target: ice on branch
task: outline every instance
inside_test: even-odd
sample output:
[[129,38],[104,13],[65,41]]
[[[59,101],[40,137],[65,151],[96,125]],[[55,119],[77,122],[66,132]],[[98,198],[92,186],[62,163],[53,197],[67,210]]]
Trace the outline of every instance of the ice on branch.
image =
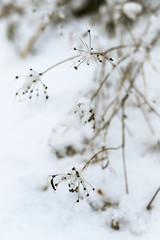
[[[69,192],[73,193],[77,193],[78,197],[76,202],[79,202],[80,198],[82,198],[84,196],[88,197],[89,196],[89,192],[86,185],[88,185],[92,188],[93,192],[95,189],[85,180],[84,179],[82,175],[83,170],[79,171],[74,167],[73,166],[72,171],[66,174],[61,174],[51,175],[51,185],[54,191],[56,191],[59,184],[66,181],[67,183],[68,181],[68,188]],[[83,192],[85,194],[82,194],[82,190]]]
[[19,90],[20,91],[16,92],[16,96],[23,97],[30,99],[34,98],[32,97],[34,96],[38,97],[42,91],[44,95],[46,100],[49,98],[47,91],[48,87],[42,82],[41,78],[42,74],[38,72],[33,70],[34,69],[30,69],[29,73],[25,76],[18,76],[14,77],[17,79],[21,78],[24,79],[24,82],[22,86]]

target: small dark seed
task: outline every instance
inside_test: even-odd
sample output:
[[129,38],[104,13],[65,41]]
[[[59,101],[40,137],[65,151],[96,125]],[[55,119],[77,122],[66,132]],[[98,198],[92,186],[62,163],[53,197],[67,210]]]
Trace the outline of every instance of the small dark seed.
[[58,175],[53,175],[50,177],[54,178]]
[[20,77],[18,76],[14,77],[17,79]]
[[70,190],[68,191],[73,193],[75,191],[72,189],[68,189]]

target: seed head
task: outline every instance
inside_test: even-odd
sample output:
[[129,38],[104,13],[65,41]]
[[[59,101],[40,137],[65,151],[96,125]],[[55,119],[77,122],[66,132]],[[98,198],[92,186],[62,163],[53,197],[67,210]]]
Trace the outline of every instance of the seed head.
[[33,96],[35,92],[35,96],[39,97],[39,91],[43,92],[46,100],[49,98],[49,97],[46,90],[47,90],[47,86],[43,83],[41,79],[42,73],[35,71],[31,68],[29,72],[26,76],[16,76],[15,78],[18,79],[21,77],[24,79],[24,82],[22,86],[19,90],[20,91],[16,92],[16,96],[18,95],[20,97],[24,96],[30,99],[33,97]]

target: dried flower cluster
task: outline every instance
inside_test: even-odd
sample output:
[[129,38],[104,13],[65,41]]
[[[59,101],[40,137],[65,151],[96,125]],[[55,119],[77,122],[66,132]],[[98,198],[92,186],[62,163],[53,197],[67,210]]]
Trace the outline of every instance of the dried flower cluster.
[[[63,182],[67,181],[68,183],[69,192],[73,193],[77,193],[78,195],[77,201],[75,202],[79,202],[80,198],[82,197],[81,194],[81,190],[83,190],[85,196],[88,197],[89,195],[89,193],[86,184],[87,184],[91,187],[93,191],[95,190],[82,176],[82,171],[84,170],[78,171],[74,166],[71,171],[72,172],[70,172],[66,174],[61,174],[51,175],[51,185],[54,191],[56,191],[59,184]],[[54,180],[57,179],[57,180],[55,183]]]
[[27,96],[27,98],[32,99],[34,95],[38,97],[40,93],[41,89],[42,90],[46,100],[49,98],[47,91],[48,87],[42,82],[41,78],[42,74],[37,72],[32,69],[31,68],[28,74],[29,75],[24,76],[17,76],[14,78],[19,79],[21,77],[24,79],[24,82],[22,86],[18,92],[16,92],[16,96],[22,97],[23,96]]
[[[80,58],[77,62],[79,63],[75,66],[74,67],[77,71],[78,69],[78,67],[84,62],[86,62],[87,65],[90,65],[90,63],[95,63],[93,62],[99,63],[103,63],[102,59],[100,58],[101,54],[102,53],[100,53],[93,51],[93,48],[91,44],[91,30],[88,30],[89,42],[88,44],[84,43],[82,39],[80,39],[82,43],[83,47],[82,49],[77,49],[79,48],[74,47],[74,50],[79,52],[81,57]],[[113,59],[108,57],[109,56],[106,56],[104,57],[110,61],[113,61]]]

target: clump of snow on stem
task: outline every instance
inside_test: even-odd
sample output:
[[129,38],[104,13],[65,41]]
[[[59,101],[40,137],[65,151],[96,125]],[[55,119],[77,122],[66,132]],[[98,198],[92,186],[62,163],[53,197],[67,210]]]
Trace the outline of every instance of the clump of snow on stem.
[[51,149],[51,150],[57,157],[58,158],[62,158],[67,157],[65,156],[71,157],[77,154],[83,154],[86,150],[88,146],[89,139],[90,139],[92,135],[92,131],[89,129],[85,127],[86,128],[75,128],[74,126],[70,126],[65,124],[63,125],[57,126],[57,127],[53,129],[52,133],[49,139],[49,145]]
[[75,106],[68,115],[68,117],[55,128],[54,128],[49,140],[49,144],[51,148],[52,151],[56,154],[58,158],[62,158],[66,156],[73,156],[76,154],[83,154],[86,150],[88,148],[88,144],[94,133],[95,123],[95,116],[94,111],[89,99],[83,98],[81,98],[77,103]]
[[77,119],[77,123],[81,123],[83,126],[83,124],[87,124],[94,129],[95,129],[95,115],[92,104],[91,104],[89,99],[83,98],[81,98],[76,105],[74,109],[74,113]]
[[[147,214],[144,210],[142,205],[138,203],[137,202],[138,199],[131,194],[130,196],[127,195],[122,197],[120,203],[117,208],[113,209],[112,214],[112,222],[118,223],[119,228],[122,230],[126,228],[126,227],[133,233],[138,235],[144,233],[147,227]],[[133,204],[134,201],[134,206]]]
[[135,19],[136,21],[137,16],[141,13],[143,9],[141,4],[136,2],[128,2],[124,4],[122,8],[123,13],[130,19],[134,21]]

